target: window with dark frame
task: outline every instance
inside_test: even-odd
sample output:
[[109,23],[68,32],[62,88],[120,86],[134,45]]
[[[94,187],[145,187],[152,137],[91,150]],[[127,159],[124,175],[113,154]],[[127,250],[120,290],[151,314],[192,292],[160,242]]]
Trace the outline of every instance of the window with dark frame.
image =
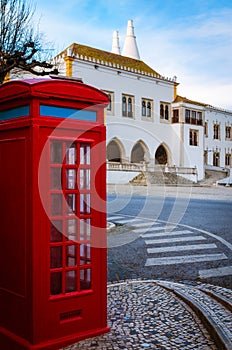
[[231,165],[231,154],[230,153],[226,153],[225,158],[225,166],[226,166],[230,167]]
[[226,126],[225,131],[225,136],[227,140],[230,140],[231,138],[231,127],[230,126]]
[[214,134],[214,139],[220,139],[220,128],[219,124],[214,124],[213,128]]
[[208,122],[205,122],[204,129],[204,133],[205,137],[208,137]]
[[194,146],[198,146],[198,130],[189,130],[189,145]]
[[185,109],[185,121],[186,123],[190,123],[190,110],[189,109]]
[[160,107],[160,118],[163,119],[164,119],[164,106],[161,102]]
[[179,121],[179,109],[173,109],[173,114],[172,123],[178,123]]
[[220,153],[218,152],[214,152],[213,155],[213,166],[220,166]]

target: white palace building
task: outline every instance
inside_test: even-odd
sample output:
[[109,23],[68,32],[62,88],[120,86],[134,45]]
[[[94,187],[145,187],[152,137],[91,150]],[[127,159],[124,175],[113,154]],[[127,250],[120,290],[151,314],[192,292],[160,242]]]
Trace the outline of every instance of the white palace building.
[[232,165],[232,112],[211,106],[207,104],[190,100],[177,94],[178,83],[175,77],[170,79],[162,76],[156,71],[141,60],[134,33],[133,21],[129,20],[123,50],[120,54],[119,40],[117,30],[113,34],[112,52],[74,43],[54,58],[61,75],[82,79],[84,83],[97,87],[108,94],[110,101],[106,113],[108,182],[127,182],[143,171],[156,172],[159,168],[164,172],[176,173],[195,182],[202,180],[205,175],[205,167],[221,170],[230,169]]

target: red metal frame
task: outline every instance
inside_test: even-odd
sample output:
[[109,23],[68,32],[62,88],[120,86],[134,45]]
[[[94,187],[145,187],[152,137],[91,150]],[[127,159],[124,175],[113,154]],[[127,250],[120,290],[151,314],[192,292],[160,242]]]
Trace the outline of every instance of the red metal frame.
[[[106,190],[105,143],[104,108],[108,103],[108,98],[103,92],[79,82],[64,80],[37,79],[29,81],[13,81],[0,86],[0,160],[1,174],[0,189],[1,193],[0,210],[1,231],[0,238],[0,348],[12,350],[41,349],[57,349],[85,338],[98,335],[109,330],[107,326],[106,289]],[[68,113],[78,110],[77,114],[72,114],[71,118],[65,119],[60,115],[56,117],[57,109],[51,107],[60,107],[62,113]],[[82,162],[84,145],[90,149],[90,161]],[[88,222],[86,229],[91,231],[90,235],[83,237],[83,222]],[[45,115],[44,110],[51,111],[51,115]],[[44,109],[42,114],[41,105],[49,107]]]

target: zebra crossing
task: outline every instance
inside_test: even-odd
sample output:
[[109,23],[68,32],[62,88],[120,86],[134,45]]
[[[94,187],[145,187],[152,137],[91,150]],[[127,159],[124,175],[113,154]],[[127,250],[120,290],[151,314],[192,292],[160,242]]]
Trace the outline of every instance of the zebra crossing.
[[[196,229],[186,229],[179,225],[175,226],[167,223],[149,220],[150,221],[138,217],[110,216],[107,220],[120,224],[126,224],[133,227],[133,232],[136,232],[144,241],[147,255],[144,267],[148,267],[164,265],[171,265],[192,263],[213,262],[225,262],[228,260],[228,256],[218,248],[217,241],[208,243],[207,241],[208,237]],[[203,270],[199,269],[198,274],[201,277],[208,276],[213,277],[225,275],[232,275],[232,266],[220,266],[220,268],[211,268]]]

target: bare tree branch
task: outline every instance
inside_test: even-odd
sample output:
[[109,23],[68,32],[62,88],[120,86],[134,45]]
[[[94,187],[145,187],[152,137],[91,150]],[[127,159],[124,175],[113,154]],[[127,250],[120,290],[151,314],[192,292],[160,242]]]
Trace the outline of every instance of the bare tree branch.
[[12,69],[17,68],[38,75],[57,74],[57,69],[54,69],[53,65],[44,60],[39,56],[43,56],[41,33],[34,30],[33,21],[33,17],[35,9],[31,2],[26,3],[26,0],[0,0],[0,83],[2,83],[7,75]]

